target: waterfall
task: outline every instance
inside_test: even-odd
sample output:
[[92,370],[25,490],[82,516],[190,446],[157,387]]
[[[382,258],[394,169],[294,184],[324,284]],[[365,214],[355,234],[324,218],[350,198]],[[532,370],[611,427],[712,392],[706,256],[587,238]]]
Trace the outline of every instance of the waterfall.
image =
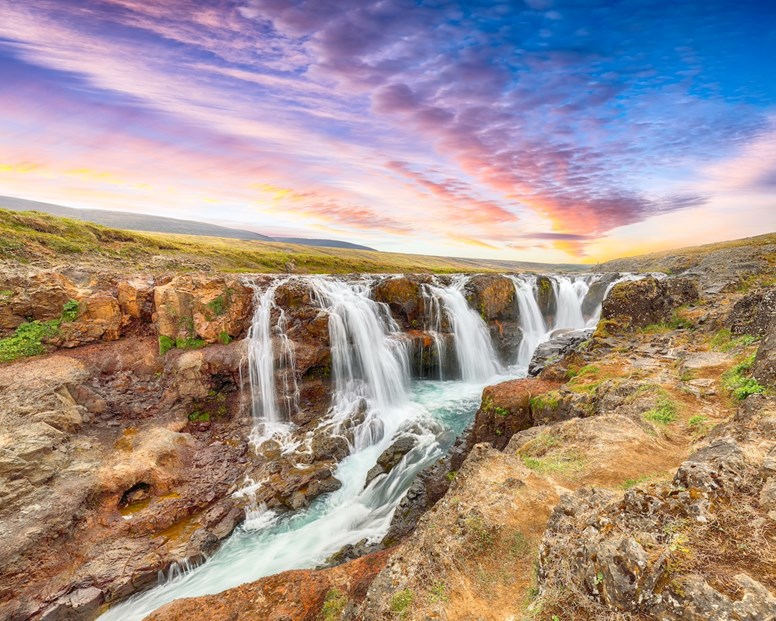
[[[255,423],[252,441],[258,444],[264,439],[287,431],[289,417],[298,407],[299,396],[295,373],[294,349],[286,334],[286,322],[284,310],[275,305],[275,295],[277,288],[290,279],[275,280],[263,291],[253,283],[255,309],[248,335],[248,363],[252,413]],[[276,324],[272,327],[272,316],[274,310],[277,315]],[[278,378],[282,389],[278,395]],[[275,341],[279,355],[275,355]]]
[[[441,306],[439,297],[435,295],[428,285],[422,285],[421,292],[425,311],[424,330],[431,338],[437,364],[437,375],[436,379],[443,380],[447,349],[446,342],[442,333],[443,309]],[[423,352],[421,348],[421,362],[423,358]]]
[[546,324],[536,299],[536,277],[530,276],[524,279],[512,276],[515,288],[519,314],[519,324],[522,332],[522,336],[518,350],[516,362],[518,366],[527,368],[537,346],[549,337]]
[[456,358],[463,381],[473,383],[485,381],[501,371],[491,340],[488,329],[481,317],[470,306],[462,293],[467,280],[466,276],[456,276],[449,286],[428,285],[429,291],[441,301],[450,323],[455,345]]
[[557,306],[553,330],[562,329],[584,329],[586,324],[581,308],[582,301],[589,287],[582,279],[572,281],[570,277],[564,276],[553,276],[552,280]]
[[321,306],[329,314],[329,336],[331,345],[332,369],[335,385],[331,418],[341,423],[351,417],[363,415],[365,420],[357,426],[355,437],[355,450],[360,450],[378,442],[386,432],[385,427],[396,427],[397,415],[392,418],[387,414],[408,403],[410,358],[408,343],[403,339],[399,328],[384,305],[379,304],[370,298],[371,281],[364,280],[353,283],[327,278],[312,278],[310,282]]

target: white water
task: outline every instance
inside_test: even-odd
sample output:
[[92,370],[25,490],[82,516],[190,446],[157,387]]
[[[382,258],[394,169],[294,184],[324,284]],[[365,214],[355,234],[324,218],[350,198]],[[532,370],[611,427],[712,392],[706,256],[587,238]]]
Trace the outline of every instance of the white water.
[[532,276],[526,278],[512,277],[515,287],[519,315],[519,319],[522,335],[516,358],[517,366],[527,368],[531,360],[533,353],[538,345],[549,338],[549,332],[536,299],[536,278]]
[[[257,445],[269,437],[285,435],[289,431],[288,418],[298,407],[299,394],[294,370],[295,365],[293,348],[286,334],[286,323],[284,310],[275,306],[275,295],[277,288],[289,279],[274,281],[264,292],[254,285],[254,298],[255,310],[248,336],[248,364],[251,393],[251,408],[255,423],[252,440]],[[280,378],[283,388],[279,396],[276,383],[276,373]],[[276,325],[272,327],[272,316],[274,310],[277,315]],[[274,342],[278,343],[279,354],[276,361]]]
[[502,371],[492,343],[487,326],[475,310],[470,307],[463,294],[463,289],[467,281],[466,276],[456,276],[449,286],[429,285],[429,291],[440,299],[449,319],[455,345],[455,353],[462,380],[469,383],[480,383]]
[[[536,305],[534,278],[514,278],[524,340],[517,355],[518,365],[502,376],[487,327],[462,294],[467,278],[456,278],[449,286],[427,285],[429,324],[441,335],[443,310],[454,335],[456,358],[463,381],[409,381],[409,346],[384,306],[370,299],[371,280],[348,282],[331,278],[318,277],[308,279],[322,308],[328,313],[335,389],[329,419],[321,424],[354,430],[351,454],[339,464],[334,474],[342,483],[340,490],[317,498],[303,511],[279,515],[256,506],[247,512],[247,519],[209,560],[196,568],[174,572],[157,587],[138,594],[110,609],[100,621],[138,621],[160,606],[175,599],[216,593],[285,570],[317,566],[344,545],[362,540],[379,541],[387,531],[395,509],[418,472],[440,458],[476,412],[484,385],[523,375],[535,346],[559,327],[584,327],[580,305],[586,288],[565,277],[557,277],[558,309],[553,325],[549,328]],[[282,368],[293,368],[293,349],[286,338],[284,318],[278,309],[276,326],[270,326],[277,284],[257,295],[257,310],[251,330],[249,349],[254,415],[264,427],[263,438],[279,424],[287,432],[288,398],[278,399],[273,373]],[[378,476],[365,488],[366,475],[381,453],[400,435],[413,432],[418,443],[389,474]],[[239,493],[251,496],[250,486]]]

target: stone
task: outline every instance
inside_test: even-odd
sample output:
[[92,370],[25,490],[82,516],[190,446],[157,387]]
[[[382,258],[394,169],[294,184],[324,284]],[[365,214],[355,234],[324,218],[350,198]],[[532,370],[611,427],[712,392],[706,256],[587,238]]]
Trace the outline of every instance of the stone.
[[557,330],[548,341],[539,344],[534,353],[530,362],[528,372],[529,376],[534,377],[538,375],[549,365],[559,360],[576,349],[582,343],[589,339],[593,333],[592,329],[586,330]]
[[650,277],[639,280],[623,282],[616,284],[603,304],[601,318],[607,322],[607,331],[615,328],[627,331],[669,321],[675,309],[683,305],[693,303],[699,299],[699,289],[696,281],[689,278],[674,278],[658,279]]

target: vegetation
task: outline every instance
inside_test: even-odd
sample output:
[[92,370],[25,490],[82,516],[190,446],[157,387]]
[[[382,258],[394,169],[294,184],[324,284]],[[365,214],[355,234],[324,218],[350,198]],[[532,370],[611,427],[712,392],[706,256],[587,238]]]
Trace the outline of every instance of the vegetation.
[[554,391],[530,398],[530,405],[533,410],[554,410],[558,407],[560,400],[558,393]]
[[[537,270],[550,266],[528,263],[439,257],[336,248],[314,247],[294,244],[159,233],[140,233],[116,229],[33,211],[19,212],[0,209],[0,261],[19,263],[52,263],[68,256],[82,264],[96,260],[113,263],[115,267],[130,266],[135,270],[155,270],[195,271],[205,269],[225,272],[260,273],[281,273],[292,269],[299,273],[407,273],[420,271],[438,273],[473,272],[498,272],[530,269]],[[216,315],[228,299],[214,303],[210,310]],[[551,266],[555,270],[577,266]]]
[[656,406],[641,415],[644,420],[661,425],[667,425],[677,420],[677,409],[675,404],[666,394],[661,394],[658,398]]
[[338,621],[348,602],[346,595],[342,591],[335,587],[330,589],[326,594],[323,606],[318,617],[319,621]]
[[521,457],[524,465],[530,469],[540,474],[569,474],[580,471],[584,466],[584,459],[580,456],[573,452],[552,454],[542,457],[536,457],[525,455]]
[[[203,339],[192,337],[188,337],[184,338],[180,337],[174,339],[165,335],[160,335],[158,339],[159,345],[159,351],[160,355],[164,355],[169,351],[174,348],[186,350],[193,349],[198,349],[208,345]],[[221,343],[227,344],[231,342],[231,338],[225,332],[218,336]],[[225,335],[227,340],[223,340],[221,335]]]
[[717,351],[726,352],[750,346],[759,339],[751,335],[743,335],[734,339],[731,332],[728,328],[724,328],[715,333],[710,340],[710,345],[713,350]]
[[638,332],[645,334],[661,334],[680,329],[686,329],[692,327],[693,323],[689,319],[682,317],[679,312],[675,312],[668,321],[655,324],[651,324],[639,329]]
[[63,322],[72,322],[77,318],[80,307],[78,301],[70,300],[64,304],[60,317],[46,321],[34,320],[21,324],[12,335],[0,340],[0,362],[8,362],[19,358],[39,355],[46,352],[44,341],[56,337]]
[[405,589],[395,593],[390,602],[390,608],[391,612],[403,618],[408,614],[412,605],[414,598],[413,592],[409,589]]
[[192,422],[210,422],[210,415],[208,412],[204,412],[197,410],[195,410],[188,415],[188,420]]
[[755,378],[751,377],[751,370],[754,363],[755,354],[753,353],[737,364],[723,375],[723,383],[726,388],[736,400],[743,400],[753,394],[757,394],[766,392],[765,387],[760,384]]

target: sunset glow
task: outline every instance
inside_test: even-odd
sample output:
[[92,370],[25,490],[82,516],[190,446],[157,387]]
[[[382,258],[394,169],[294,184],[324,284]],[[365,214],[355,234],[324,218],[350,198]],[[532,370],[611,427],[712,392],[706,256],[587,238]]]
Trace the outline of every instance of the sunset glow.
[[0,194],[76,207],[115,209],[206,221],[268,234],[342,239],[387,251],[522,260],[583,262],[776,231],[776,4],[765,2],[687,2],[526,0],[522,2],[406,2],[402,0],[221,0],[213,3],[184,0],[0,0]]

